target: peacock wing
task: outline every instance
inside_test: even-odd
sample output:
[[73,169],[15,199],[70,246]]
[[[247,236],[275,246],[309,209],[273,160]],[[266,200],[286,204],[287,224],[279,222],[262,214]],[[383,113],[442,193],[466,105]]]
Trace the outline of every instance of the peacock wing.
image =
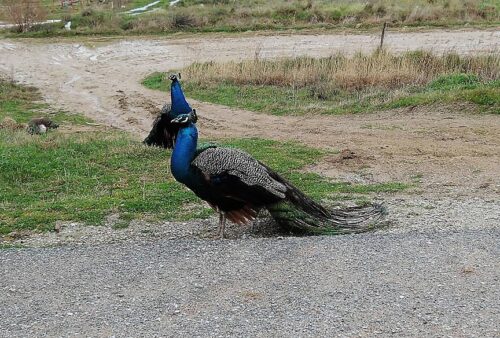
[[199,153],[192,162],[192,165],[199,169],[212,187],[227,195],[243,200],[247,200],[253,204],[261,204],[270,203],[285,198],[287,187],[282,183],[273,178],[269,170],[259,162],[248,154],[240,150],[231,148],[210,147]]

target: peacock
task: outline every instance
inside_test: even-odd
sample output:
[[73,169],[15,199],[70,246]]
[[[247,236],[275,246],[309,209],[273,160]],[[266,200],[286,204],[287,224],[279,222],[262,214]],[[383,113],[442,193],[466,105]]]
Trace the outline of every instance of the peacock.
[[157,118],[150,133],[144,142],[168,148],[174,147],[171,157],[171,171],[175,179],[186,186],[219,213],[218,235],[223,239],[226,220],[241,225],[254,221],[260,209],[267,209],[276,222],[283,228],[295,233],[318,234],[342,234],[363,232],[377,227],[386,212],[384,206],[376,204],[347,208],[340,210],[329,210],[311,199],[276,172],[247,153],[238,149],[222,147],[211,144],[198,147],[197,114],[186,101],[177,77],[172,76],[172,105]]
[[48,129],[56,129],[60,126],[58,124],[48,118],[44,117],[40,118],[35,118],[31,119],[28,123],[27,132],[30,134],[42,134],[46,133]]

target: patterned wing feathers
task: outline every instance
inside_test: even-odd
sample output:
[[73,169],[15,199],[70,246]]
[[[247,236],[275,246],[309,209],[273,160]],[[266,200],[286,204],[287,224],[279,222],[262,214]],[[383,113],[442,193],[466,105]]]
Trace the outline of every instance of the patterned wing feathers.
[[192,164],[199,168],[206,176],[212,177],[225,174],[237,177],[240,181],[249,186],[260,186],[270,193],[280,198],[284,198],[288,187],[271,177],[267,168],[262,165],[248,154],[237,149],[227,148],[216,148],[210,148],[202,152],[193,160]]

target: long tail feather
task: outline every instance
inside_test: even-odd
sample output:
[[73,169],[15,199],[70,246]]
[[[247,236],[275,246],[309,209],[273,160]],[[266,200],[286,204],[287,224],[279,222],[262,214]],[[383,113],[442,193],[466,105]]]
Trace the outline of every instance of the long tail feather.
[[330,211],[329,217],[321,217],[309,213],[300,206],[295,204],[291,200],[286,200],[267,207],[272,216],[277,222],[281,226],[293,232],[315,234],[345,234],[365,232],[381,227],[385,224],[382,221],[387,212],[385,207],[380,204],[375,204],[359,207],[354,207]]
[[308,197],[290,183],[274,172],[272,172],[274,178],[286,185],[288,189],[287,195],[285,200],[269,206],[267,208],[270,213],[279,225],[293,232],[317,234],[344,234],[365,232],[385,225],[382,221],[387,212],[385,206],[375,203],[367,205],[340,209],[328,210]]

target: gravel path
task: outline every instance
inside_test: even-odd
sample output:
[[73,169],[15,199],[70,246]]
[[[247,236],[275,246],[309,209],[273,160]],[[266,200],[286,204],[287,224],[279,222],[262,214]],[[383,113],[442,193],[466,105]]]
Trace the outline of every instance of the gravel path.
[[20,249],[0,250],[0,333],[0,337],[87,336],[125,337],[236,336],[286,337],[293,336],[374,336],[499,337],[500,291],[499,285],[500,229],[492,229],[431,231],[391,234],[383,232],[351,236],[301,238],[276,238],[214,241],[198,240],[166,240],[93,246]]

